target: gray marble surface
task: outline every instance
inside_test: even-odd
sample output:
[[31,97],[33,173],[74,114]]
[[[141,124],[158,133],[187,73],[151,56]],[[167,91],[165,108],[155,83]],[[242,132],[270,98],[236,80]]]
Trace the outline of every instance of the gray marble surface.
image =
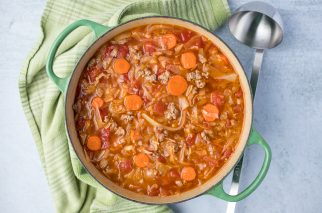
[[[265,56],[254,105],[255,111],[254,125],[270,144],[273,152],[273,157],[270,170],[262,185],[248,198],[238,203],[237,212],[255,213],[260,212],[290,212],[294,213],[311,212],[322,212],[322,142],[321,138],[322,128],[322,0],[265,0],[271,3],[280,10],[285,24],[285,35],[283,43],[278,47],[268,51]],[[45,4],[44,0],[0,0],[0,87],[0,95],[2,99],[0,103],[1,123],[0,134],[1,138],[0,159],[1,164],[0,177],[0,204],[1,212],[55,212],[49,189],[26,121],[21,108],[17,84],[18,76],[24,60],[34,44],[39,33],[39,20]],[[211,196],[202,196],[192,200],[171,206],[177,212],[225,212],[227,203]],[[262,160],[263,152],[257,147],[251,147],[247,152],[241,183],[243,187],[247,186],[258,172]],[[228,43],[237,54],[249,75],[253,56],[252,50],[240,44],[231,37],[226,26],[214,32]],[[231,9],[235,9],[240,5],[248,1],[242,0],[236,1],[230,0]]]

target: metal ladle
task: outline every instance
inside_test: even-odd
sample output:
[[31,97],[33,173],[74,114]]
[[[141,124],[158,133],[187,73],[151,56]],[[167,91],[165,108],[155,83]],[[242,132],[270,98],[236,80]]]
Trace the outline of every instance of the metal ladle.
[[[231,32],[236,39],[242,43],[255,49],[255,54],[250,82],[253,94],[253,99],[255,96],[256,88],[259,74],[261,67],[265,48],[268,49],[275,47],[280,44],[283,38],[283,23],[280,15],[276,8],[264,2],[251,2],[245,4],[236,10],[229,21],[229,27]],[[237,195],[239,188],[239,183],[243,160],[243,156],[235,167],[230,190],[230,195]],[[226,213],[233,213],[235,210],[236,202],[229,202]]]
[[254,97],[256,89],[258,76],[261,66],[264,52],[265,49],[269,49],[275,47],[280,44],[283,38],[283,23],[280,15],[276,8],[266,3],[262,2],[252,2],[245,4],[236,10],[235,14],[230,18],[229,23],[229,28],[234,37],[239,41],[244,44],[251,47],[256,49],[254,60],[252,73],[251,80],[251,85]]

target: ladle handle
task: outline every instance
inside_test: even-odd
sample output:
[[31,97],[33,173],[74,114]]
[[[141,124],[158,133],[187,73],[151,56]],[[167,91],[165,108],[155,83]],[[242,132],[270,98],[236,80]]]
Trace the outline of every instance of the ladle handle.
[[250,82],[253,95],[253,100],[254,98],[256,93],[256,89],[259,75],[261,69],[264,53],[264,49],[256,49],[254,59],[252,70],[252,72]]
[[[251,78],[250,82],[253,95],[253,101],[256,93],[256,89],[259,75],[261,69],[262,61],[263,61],[264,49],[256,49],[254,59],[251,76]],[[241,156],[241,158],[235,167],[233,172],[233,176],[230,190],[229,194],[233,196],[238,194],[239,189],[241,172],[243,163],[243,157],[245,156]],[[226,213],[234,213],[235,211],[236,206],[236,202],[229,202],[228,204]]]

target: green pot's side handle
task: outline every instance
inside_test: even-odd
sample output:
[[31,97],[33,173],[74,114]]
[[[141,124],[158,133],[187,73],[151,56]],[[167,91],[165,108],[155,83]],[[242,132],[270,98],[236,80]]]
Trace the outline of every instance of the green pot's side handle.
[[89,27],[94,31],[96,38],[97,38],[107,31],[109,28],[105,26],[89,20],[79,20],[71,24],[62,31],[56,39],[53,44],[49,52],[49,53],[46,66],[46,70],[49,77],[57,86],[62,92],[65,92],[69,79],[70,76],[63,78],[58,77],[54,72],[53,69],[53,65],[56,53],[59,47],[65,38],[73,31],[77,28],[81,26],[85,26]]
[[259,173],[252,183],[243,191],[236,195],[230,195],[225,192],[223,188],[223,181],[222,181],[215,186],[206,193],[217,197],[226,201],[232,202],[236,202],[241,200],[245,198],[251,194],[251,193],[257,189],[257,188],[261,183],[265,177],[269,168],[272,154],[269,146],[257,131],[253,128],[252,128],[250,136],[247,145],[249,146],[254,144],[258,144],[259,145],[263,148],[265,152],[265,156],[264,161]]

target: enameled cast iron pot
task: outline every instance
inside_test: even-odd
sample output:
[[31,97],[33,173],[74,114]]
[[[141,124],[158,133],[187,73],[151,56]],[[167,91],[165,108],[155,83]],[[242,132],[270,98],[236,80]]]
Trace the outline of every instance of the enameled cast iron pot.
[[[80,20],[75,22],[66,28],[58,37],[50,50],[46,68],[48,76],[58,87],[65,96],[65,123],[69,139],[79,159],[90,174],[102,185],[109,190],[125,198],[139,202],[153,204],[163,204],[179,202],[204,194],[209,194],[225,200],[234,202],[242,200],[253,192],[260,184],[265,177],[270,165],[271,157],[271,151],[269,146],[253,127],[251,129],[252,119],[252,97],[250,87],[243,68],[239,61],[232,51],[223,41],[206,29],[192,22],[176,18],[168,17],[146,17],[144,18],[136,19],[112,28],[87,20]],[[214,43],[226,56],[238,74],[244,97],[244,122],[239,141],[235,151],[215,176],[202,185],[198,187],[180,194],[164,197],[154,197],[137,193],[123,188],[114,183],[107,178],[90,162],[86,160],[82,146],[79,140],[75,126],[73,107],[77,85],[81,74],[88,62],[100,47],[112,38],[122,32],[140,26],[150,24],[160,24],[160,23],[180,26],[194,31],[206,37]],[[53,73],[53,61],[58,48],[68,34],[80,26],[86,26],[92,29],[97,39],[87,50],[80,59],[71,75],[62,79]],[[245,147],[254,144],[258,144],[264,149],[265,155],[262,167],[259,173],[253,182],[243,191],[238,194],[233,196],[226,193],[223,188],[223,179],[232,169],[243,153]]]

